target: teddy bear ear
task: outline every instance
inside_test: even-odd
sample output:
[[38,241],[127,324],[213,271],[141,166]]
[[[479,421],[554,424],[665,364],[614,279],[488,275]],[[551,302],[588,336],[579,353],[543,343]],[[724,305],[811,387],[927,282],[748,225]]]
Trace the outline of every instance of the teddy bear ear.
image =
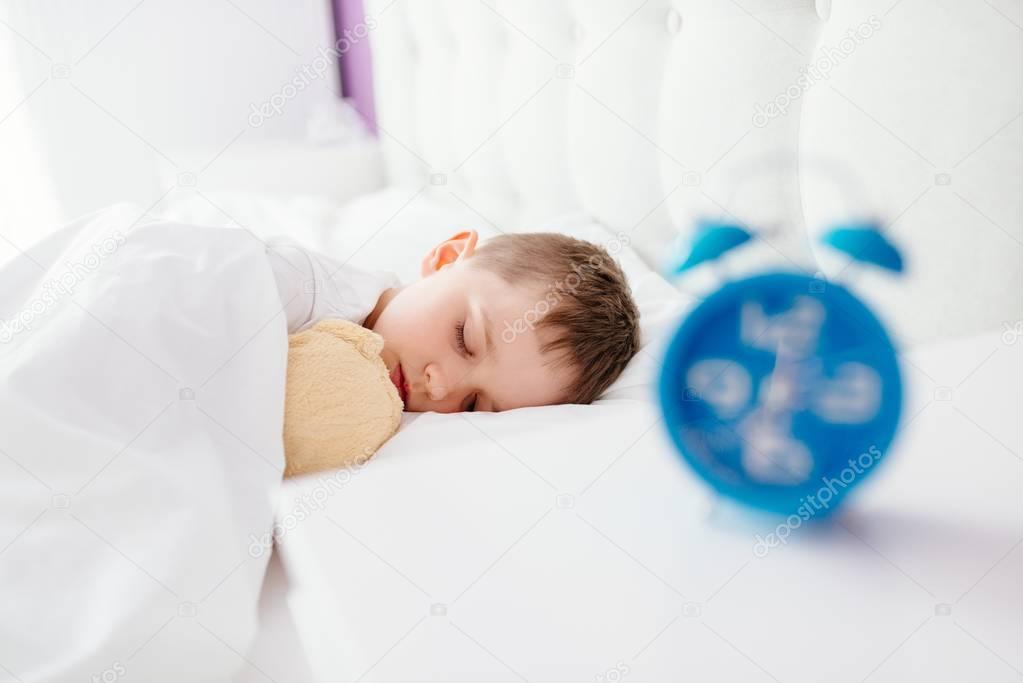
[[367,358],[378,357],[383,349],[384,343],[383,338],[378,334],[353,322],[339,319],[332,319],[322,321],[316,325],[314,329],[320,329],[327,332],[336,338],[352,344],[361,355]]
[[360,353],[367,358],[379,356],[383,348],[384,344],[383,338],[379,335],[369,330],[365,330],[365,334],[360,335],[360,337],[356,342],[356,346]]

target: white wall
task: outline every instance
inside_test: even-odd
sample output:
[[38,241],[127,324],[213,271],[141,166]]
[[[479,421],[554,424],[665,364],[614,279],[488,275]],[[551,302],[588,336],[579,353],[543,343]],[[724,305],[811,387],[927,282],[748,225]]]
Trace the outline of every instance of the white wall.
[[[0,236],[0,261],[12,253],[11,242],[21,248],[69,218],[122,200],[150,205],[166,191],[159,178],[186,172],[195,173],[201,187],[203,170],[209,173],[235,149],[265,139],[303,139],[310,117],[334,104],[339,88],[335,65],[315,77],[309,67],[334,40],[329,0],[102,0],[87,3],[64,0],[6,0],[0,9]],[[263,103],[276,94],[305,66],[309,86],[287,101],[282,111],[257,127],[250,124],[251,104]],[[229,143],[221,158],[206,166]]]

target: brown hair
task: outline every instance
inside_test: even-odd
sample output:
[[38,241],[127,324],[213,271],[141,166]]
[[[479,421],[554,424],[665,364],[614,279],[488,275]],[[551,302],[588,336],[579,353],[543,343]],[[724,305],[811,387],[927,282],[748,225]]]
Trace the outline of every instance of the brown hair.
[[554,332],[553,337],[540,344],[542,353],[559,352],[558,364],[569,363],[577,376],[565,390],[565,403],[587,404],[598,398],[620,374],[639,348],[639,314],[623,271],[606,250],[596,244],[555,233],[523,233],[497,236],[481,244],[470,260],[476,265],[486,268],[514,286],[537,285],[542,291],[535,307],[507,329],[530,327]]

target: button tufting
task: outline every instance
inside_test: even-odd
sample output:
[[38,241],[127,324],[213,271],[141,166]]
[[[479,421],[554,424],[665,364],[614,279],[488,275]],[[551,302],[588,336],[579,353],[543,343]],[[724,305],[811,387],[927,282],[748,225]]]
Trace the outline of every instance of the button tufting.
[[670,8],[667,13],[666,18],[666,27],[668,32],[672,34],[676,34],[681,30],[682,24],[682,18],[680,13],[674,8]]

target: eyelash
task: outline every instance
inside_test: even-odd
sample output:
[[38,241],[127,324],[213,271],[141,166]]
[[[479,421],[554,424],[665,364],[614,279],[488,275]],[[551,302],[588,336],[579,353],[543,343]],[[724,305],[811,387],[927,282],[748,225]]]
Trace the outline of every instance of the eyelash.
[[455,332],[456,340],[459,350],[464,354],[470,357],[474,356],[468,349],[465,342],[464,329],[465,325],[464,322],[458,322],[455,327]]
[[[469,351],[465,343],[464,328],[464,321],[460,321],[455,326],[455,334],[458,347],[461,352],[469,357],[473,357],[473,353]],[[474,412],[478,397],[474,396],[471,402],[465,409],[468,412]]]

